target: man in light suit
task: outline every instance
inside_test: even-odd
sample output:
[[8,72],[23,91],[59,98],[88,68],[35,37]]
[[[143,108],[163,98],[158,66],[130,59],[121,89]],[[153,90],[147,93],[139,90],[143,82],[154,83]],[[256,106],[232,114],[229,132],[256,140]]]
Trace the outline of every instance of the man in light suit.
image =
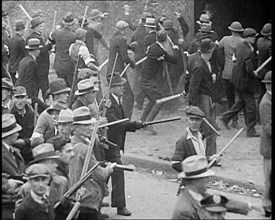
[[260,153],[263,157],[264,161],[264,181],[265,185],[263,199],[263,209],[264,207],[266,217],[270,217],[271,215],[271,192],[270,194],[271,186],[271,180],[272,166],[271,161],[272,155],[271,151],[272,145],[271,143],[272,131],[272,79],[272,71],[270,71],[266,73],[264,80],[261,81],[265,83],[266,89],[267,90],[261,101],[259,108],[260,117],[262,128],[262,130],[260,142]]

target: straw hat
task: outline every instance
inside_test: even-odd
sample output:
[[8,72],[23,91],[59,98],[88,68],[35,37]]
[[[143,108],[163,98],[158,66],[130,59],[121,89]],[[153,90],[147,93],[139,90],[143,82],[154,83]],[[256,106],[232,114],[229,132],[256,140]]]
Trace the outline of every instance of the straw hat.
[[205,177],[213,176],[215,175],[214,171],[210,170],[208,170],[208,163],[206,157],[195,155],[193,156],[187,157],[182,163],[183,172],[179,173],[178,176],[179,178],[188,179],[195,179]]
[[83,79],[85,80],[80,80],[82,81],[78,82],[77,86],[78,90],[76,90],[75,95],[82,95],[87,93],[91,91],[98,91],[99,89],[95,87],[93,81],[92,83],[90,79]]
[[13,114],[3,114],[2,117],[2,138],[4,138],[17,132],[23,129],[22,128],[18,123],[17,125],[15,117]]
[[89,108],[85,106],[83,106],[78,108],[74,110],[73,111],[73,120],[74,120],[73,124],[79,124],[88,125],[94,123],[94,121],[91,117],[91,113]]
[[156,22],[155,18],[147,17],[144,25],[145,27],[156,28]]
[[58,123],[73,123],[73,111],[71,109],[67,108],[68,109],[61,109],[59,114]]
[[28,41],[28,45],[25,46],[26,49],[30,50],[34,50],[39,49],[43,47],[40,43],[40,40],[37,38],[30,38]]

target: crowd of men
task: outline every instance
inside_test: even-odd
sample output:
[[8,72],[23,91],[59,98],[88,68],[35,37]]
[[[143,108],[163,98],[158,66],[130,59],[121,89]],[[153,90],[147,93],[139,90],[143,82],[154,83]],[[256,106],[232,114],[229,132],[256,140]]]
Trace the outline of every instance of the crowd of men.
[[[229,200],[223,196],[206,194],[206,183],[214,173],[207,168],[208,162],[215,161],[214,166],[220,166],[216,143],[217,130],[221,129],[218,125],[216,115],[216,103],[225,105],[227,110],[223,112],[219,120],[226,129],[239,128],[238,118],[243,112],[246,126],[246,134],[248,138],[261,137],[255,128],[258,121],[262,126],[260,151],[264,159],[265,188],[263,206],[266,217],[271,215],[271,84],[272,79],[271,62],[266,62],[271,56],[271,22],[264,25],[259,36],[255,29],[249,27],[243,28],[239,21],[234,21],[227,27],[231,32],[231,36],[220,36],[212,29],[211,12],[206,10],[196,23],[201,27],[191,42],[187,44],[186,37],[190,29],[182,14],[175,12],[177,25],[168,15],[157,18],[147,11],[142,14],[138,25],[133,24],[130,18],[129,7],[125,7],[125,17],[116,23],[115,32],[109,42],[103,36],[102,20],[108,14],[96,9],[91,10],[88,17],[81,16],[77,20],[72,13],[67,13],[57,27],[49,33],[45,30],[43,13],[36,13],[32,15],[29,26],[22,20],[15,21],[15,32],[8,25],[8,13],[2,9],[2,219],[8,220],[55,219],[106,219],[108,214],[101,213],[101,208],[108,205],[103,198],[109,195],[108,182],[111,177],[111,207],[117,208],[117,215],[130,216],[131,212],[126,207],[124,170],[121,158],[125,149],[126,132],[134,132],[139,129],[152,135],[158,135],[152,125],[145,124],[154,120],[162,109],[175,108],[173,100],[167,104],[156,100],[179,93],[186,93],[188,126],[177,142],[172,160],[172,166],[179,174],[181,181],[178,193],[178,198],[172,219],[222,219],[226,210],[246,214],[255,205]],[[100,43],[109,54],[106,78],[108,85],[106,95],[102,91],[102,59],[99,55]],[[50,54],[55,53],[53,68],[58,77],[49,83]],[[131,117],[135,107],[142,112],[140,120],[132,121]],[[127,68],[135,69],[133,79],[128,80]],[[133,30],[131,39],[128,43],[125,35]],[[134,54],[134,60],[129,56],[131,50]]]

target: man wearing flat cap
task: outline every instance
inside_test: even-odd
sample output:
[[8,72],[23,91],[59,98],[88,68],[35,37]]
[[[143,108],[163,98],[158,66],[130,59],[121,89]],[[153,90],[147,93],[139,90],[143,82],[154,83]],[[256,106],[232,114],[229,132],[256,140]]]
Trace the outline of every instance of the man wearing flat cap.
[[254,49],[252,45],[254,44],[256,39],[257,33],[253,28],[246,28],[243,33],[244,41],[240,43],[236,49],[236,60],[233,67],[231,81],[235,88],[235,90],[238,96],[237,100],[231,108],[222,114],[220,118],[220,122],[228,129],[228,124],[237,114],[243,110],[247,113],[244,115],[247,129],[246,134],[247,137],[258,137],[261,135],[256,132],[255,128],[256,124],[256,112],[255,91],[257,86],[259,86],[255,75],[253,71],[256,69],[256,65],[255,58],[256,54]]
[[[127,52],[128,46],[126,38],[126,34],[129,29],[129,27],[128,23],[122,20],[121,20],[116,23],[116,31],[114,35],[110,41],[109,60],[107,70],[107,77],[111,77],[110,76],[114,67],[114,71],[117,72],[122,73],[122,72],[127,64],[129,64],[131,68],[135,69],[135,65],[134,63],[130,58]],[[131,119],[134,103],[134,95],[130,86],[129,82],[126,80],[126,82],[124,86],[125,90],[124,94],[123,95],[123,102],[122,104],[124,109],[125,115],[127,118]],[[123,76],[124,79],[127,79],[127,71]],[[118,54],[117,57],[116,64],[115,62],[116,54]]]
[[43,98],[46,92],[46,91],[49,87],[49,79],[48,81],[49,69],[50,63],[49,52],[52,48],[52,43],[49,41],[44,41],[42,35],[44,27],[44,22],[41,17],[34,17],[31,21],[31,26],[32,32],[26,39],[26,43],[28,43],[29,39],[34,38],[35,38],[39,39],[41,47],[39,56],[37,57],[36,62],[37,64],[36,73],[38,77],[38,89],[41,89]]
[[69,54],[69,49],[70,45],[76,41],[76,36],[72,29],[75,22],[74,18],[71,12],[68,12],[64,18],[63,18],[62,22],[64,25],[64,27],[60,29],[55,30],[54,32],[50,34],[49,39],[49,40],[53,42],[53,44],[56,44],[56,48],[55,57],[53,68],[54,68],[59,78],[63,78],[66,82],[67,86],[71,87],[72,85],[73,79],[74,67],[73,63]]
[[27,52],[25,48],[26,44],[25,39],[23,38],[25,27],[23,20],[17,20],[15,24],[15,34],[9,41],[10,58],[9,65],[9,71],[12,78],[13,83],[15,84],[16,80],[16,74],[18,74],[18,69],[19,63],[27,54]]
[[272,155],[272,100],[272,71],[268,71],[265,76],[264,80],[261,82],[265,83],[266,88],[266,92],[263,97],[260,104],[259,109],[262,130],[260,142],[260,153],[263,157],[264,177],[264,189],[263,200],[262,204],[265,211],[266,218],[271,215],[271,190],[272,168],[272,161],[271,163]]
[[[25,167],[24,160],[21,155],[19,149],[13,147],[18,137],[18,132],[22,129],[20,125],[16,123],[16,120],[13,114],[3,114],[2,117],[2,173],[6,173],[9,176],[19,176],[22,174]],[[7,191],[2,191],[2,219],[7,220],[12,219],[18,192],[20,187],[24,182],[12,179],[8,179],[8,187]]]
[[[178,174],[178,178],[184,180],[185,184],[185,188],[180,190],[180,193],[177,199],[172,215],[172,219],[210,219],[206,212],[208,212],[206,208],[204,199],[211,195],[208,191],[207,193],[208,184],[211,179],[215,174],[214,171],[207,168],[208,165],[207,160],[205,157],[198,155],[194,155],[186,158],[182,163],[182,172]],[[228,212],[232,212],[247,215],[251,209],[255,209],[259,210],[259,206],[249,203],[247,203],[231,199],[229,199],[225,206]]]
[[14,86],[11,79],[9,78],[2,78],[2,115],[10,112],[14,104],[12,99],[12,95],[14,88]]
[[[139,121],[128,121],[111,126],[108,128],[107,133],[108,140],[118,145],[117,147],[109,146],[109,150],[105,150],[105,156],[107,161],[114,162],[118,164],[122,164],[121,157],[124,153],[125,147],[126,132],[128,131],[133,132],[144,127],[143,123]],[[121,99],[123,95],[124,89],[124,84],[126,83],[126,79],[121,77],[119,73],[115,72],[110,83],[110,94],[111,106],[107,109],[106,116],[109,123],[115,121],[120,120],[126,118],[124,112],[123,108],[121,104]],[[114,170],[113,174],[111,175],[112,187],[111,206],[117,208],[117,214],[126,216],[130,216],[131,212],[126,209],[125,187],[124,172],[123,170]]]
[[19,132],[19,136],[17,141],[15,145],[20,151],[24,159],[26,166],[33,158],[31,149],[31,143],[30,139],[32,135],[32,133],[34,129],[34,111],[27,99],[27,93],[25,87],[21,86],[16,86],[14,92],[13,96],[14,98],[14,106],[11,111],[12,114],[14,114],[17,122],[22,128],[23,129]]

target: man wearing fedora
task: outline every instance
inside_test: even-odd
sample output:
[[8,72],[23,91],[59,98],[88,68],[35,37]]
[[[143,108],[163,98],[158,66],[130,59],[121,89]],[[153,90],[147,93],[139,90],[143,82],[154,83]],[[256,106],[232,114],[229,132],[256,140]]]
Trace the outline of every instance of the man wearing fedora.
[[264,177],[264,183],[265,187],[264,188],[263,201],[262,205],[265,212],[266,217],[271,217],[271,188],[272,170],[272,166],[271,162],[272,156],[272,140],[271,142],[272,136],[272,71],[268,71],[265,76],[262,82],[265,83],[266,88],[266,92],[263,97],[260,104],[259,109],[260,117],[262,128],[260,143],[260,153],[263,157]]
[[[91,140],[92,130],[94,129],[93,125],[96,121],[91,115],[89,108],[85,106],[83,106],[73,110],[74,128],[74,132],[71,141],[74,147],[75,159],[74,163],[69,165],[69,172],[70,184],[73,185],[79,180],[83,167],[83,161],[85,161],[86,155],[89,147],[91,147],[90,138]],[[79,219],[100,219],[100,206],[103,198],[109,194],[106,183],[107,179],[112,172],[115,165],[115,163],[108,163],[108,165],[104,168],[100,166],[96,168],[92,177],[92,181],[86,181],[83,186],[86,188],[86,192],[82,199],[80,210]],[[97,160],[95,155],[93,150],[89,161],[88,170],[92,168],[96,164]]]
[[[238,44],[244,41],[241,35],[243,35],[242,34],[244,30],[240,22],[234,20],[228,28],[231,32],[231,36],[224,36],[219,43],[219,47],[223,52],[224,56],[224,60],[225,60],[223,69],[222,76],[224,87],[227,99],[227,109],[231,108],[235,102],[235,89],[233,84],[231,83],[232,71],[234,63],[232,59],[236,52],[236,48]],[[238,125],[238,115],[236,115],[232,121],[231,127],[236,128]]]
[[14,86],[11,79],[9,78],[2,78],[2,115],[10,112],[14,104],[12,99],[12,95],[14,88]]
[[[123,73],[121,72],[125,69],[125,64],[130,64],[130,67],[134,69],[135,68],[135,64],[134,63],[130,58],[127,52],[128,46],[126,38],[126,34],[129,28],[129,26],[127,22],[121,20],[116,23],[116,31],[114,35],[110,41],[109,60],[107,70],[107,80],[110,75],[111,75],[113,68],[115,72]],[[125,91],[123,95],[123,100],[122,104],[124,109],[125,115],[127,118],[131,119],[134,103],[134,95],[128,81],[127,80],[124,86],[125,90]],[[123,78],[127,79],[127,73],[123,74]],[[114,63],[115,61],[116,54],[118,54],[116,64]]]
[[[258,67],[268,59],[272,54],[272,27],[271,23],[266,23],[263,27],[260,33],[261,33],[262,37],[258,38],[257,42],[257,46],[259,55],[258,60]],[[271,60],[257,75],[257,79],[259,79],[259,84],[260,84],[256,92],[256,96],[257,100],[256,99],[257,109],[257,120],[259,120],[259,106],[262,98],[266,91],[265,84],[261,82],[263,80],[266,73],[271,70]]]
[[27,93],[25,87],[21,86],[16,86],[14,92],[13,96],[14,98],[14,106],[11,110],[11,112],[15,117],[17,122],[22,128],[21,132],[20,130],[18,139],[15,144],[15,148],[16,147],[21,150],[20,151],[26,165],[33,159],[32,152],[31,143],[30,139],[32,135],[32,133],[34,129],[34,111],[27,99]]
[[56,44],[56,48],[55,57],[53,68],[54,68],[59,78],[64,78],[65,81],[68,87],[71,87],[72,85],[74,71],[74,67],[73,63],[69,54],[69,49],[70,45],[76,41],[76,36],[72,29],[73,29],[73,25],[75,22],[74,18],[71,12],[70,12],[66,14],[66,15],[63,19],[63,21],[64,27],[60,29],[55,30],[54,32],[50,34],[49,39],[49,40],[53,42],[53,44]]
[[[19,149],[13,147],[18,137],[18,132],[22,129],[20,125],[16,123],[16,120],[13,114],[3,114],[2,117],[2,172],[12,176],[19,176],[22,174],[25,167],[24,160],[21,155]],[[2,219],[7,220],[13,219],[13,214],[15,207],[15,202],[17,198],[17,194],[23,182],[12,179],[9,179],[8,182],[10,189],[5,192],[2,192]]]
[[23,20],[17,20],[15,23],[15,36],[11,37],[9,41],[10,58],[9,65],[9,71],[12,78],[13,84],[15,84],[16,80],[16,74],[18,74],[18,69],[19,63],[27,54],[27,52],[25,48],[26,44],[25,39],[23,38],[25,27]]
[[63,136],[64,138],[69,139],[71,138],[73,125],[73,114],[71,109],[67,108],[68,109],[61,109],[59,114],[58,121],[58,134]]
[[[178,178],[184,180],[185,184],[185,188],[181,190],[176,202],[174,210],[173,209],[172,219],[208,219],[207,210],[205,204],[205,199],[212,194],[207,193],[208,184],[211,178],[215,175],[214,171],[207,168],[208,165],[207,160],[204,156],[195,155],[186,158],[182,163],[182,172],[178,174]],[[232,212],[247,215],[250,210],[253,209],[259,210],[259,208],[256,204],[247,203],[231,199],[229,199],[225,205],[228,212]]]
[[[51,137],[53,137],[56,133],[57,132],[55,124],[53,119],[47,110],[49,107],[43,111],[39,116],[37,120],[37,123],[34,129],[34,131],[32,135],[31,140],[42,137],[46,141]],[[64,106],[61,108],[66,108],[67,106],[68,99],[69,95],[69,93],[71,90],[70,88],[66,86],[66,81],[62,78],[58,78],[50,83],[48,92],[53,96],[53,101],[52,106],[56,105],[58,102],[58,106]]]
[[49,188],[49,184],[51,180],[51,175],[50,171],[46,165],[42,164],[33,164],[26,169],[26,173],[29,178],[28,182],[30,187],[30,193],[24,199],[17,209],[15,213],[15,220],[30,220],[34,219],[49,220],[54,220],[54,207],[53,203],[49,201],[48,194]]
[[[189,63],[188,68],[191,77],[187,98],[190,105],[198,106],[205,114],[205,118],[214,126],[216,126],[215,105],[212,92],[213,90],[213,85],[216,80],[216,75],[213,71],[210,63],[210,59],[215,48],[215,43],[208,38],[201,41],[200,47],[198,52],[193,56],[193,61]],[[216,138],[217,136],[211,128],[204,122],[202,124],[202,133],[206,140],[206,156],[209,157],[216,154]]]
[[18,70],[18,74],[19,76],[17,80],[15,85],[18,86],[23,86],[26,88],[28,97],[32,100],[32,106],[34,107],[34,103],[38,103],[38,112],[41,113],[45,108],[46,110],[47,106],[39,97],[38,99],[39,88],[38,84],[39,80],[39,78],[36,71],[37,71],[37,59],[40,53],[40,49],[43,47],[40,43],[40,40],[37,38],[31,38],[27,41],[27,45],[25,47],[28,51],[28,55],[23,58],[19,63]]
[[148,46],[149,46],[154,43],[156,42],[156,29],[157,27],[155,18],[151,17],[147,17],[149,18],[146,18],[145,23],[145,29],[147,34],[146,35],[144,39],[144,50],[147,51]]
[[244,110],[245,114],[244,113],[245,122],[247,129],[246,133],[248,137],[260,137],[260,134],[256,132],[255,128],[256,124],[256,111],[255,90],[258,85],[258,83],[255,75],[253,71],[256,69],[255,55],[256,57],[255,51],[252,45],[254,44],[257,35],[256,31],[252,28],[246,28],[243,33],[244,41],[239,44],[236,49],[236,60],[233,66],[231,81],[235,88],[238,98],[230,109],[223,113],[220,118],[220,122],[227,128],[229,123],[240,111]]
[[[157,31],[157,42],[153,43],[152,45],[148,47],[147,52],[147,58],[144,62],[140,79],[141,85],[146,97],[150,101],[145,107],[142,114],[140,120],[144,122],[147,121],[153,121],[159,112],[163,105],[163,103],[158,104],[155,100],[165,97],[160,86],[157,82],[157,77],[161,72],[163,70],[162,65],[163,61],[171,63],[176,63],[179,51],[177,45],[173,45],[173,51],[174,55],[170,55],[164,47],[163,44],[167,39],[167,33],[163,30]],[[146,128],[150,131],[152,135],[157,135],[156,131],[154,131],[152,126]]]
[[35,38],[39,39],[41,47],[39,56],[37,57],[36,62],[37,63],[36,72],[38,79],[38,89],[41,89],[43,98],[49,86],[49,79],[48,81],[49,69],[50,63],[49,52],[52,48],[52,45],[50,41],[45,42],[43,39],[42,35],[44,27],[44,22],[41,17],[37,16],[39,17],[34,17],[31,21],[31,26],[32,32],[30,35],[26,37],[26,41],[28,44],[29,39],[34,38]]
[[[121,155],[124,153],[125,145],[126,132],[129,131],[133,132],[144,127],[143,123],[139,121],[129,121],[112,126],[108,128],[107,133],[108,140],[118,145],[117,147],[109,146],[109,150],[105,150],[105,156],[107,161],[114,162],[118,164],[122,164]],[[124,87],[127,79],[120,77],[120,73],[115,72],[110,83],[110,94],[111,106],[107,110],[106,115],[108,122],[120,120],[126,118],[124,112],[123,108],[121,104],[121,99],[123,95]],[[113,174],[111,175],[112,185],[111,206],[117,208],[117,214],[126,216],[130,216],[131,212],[126,209],[125,187],[124,172],[123,170],[114,170]]]

